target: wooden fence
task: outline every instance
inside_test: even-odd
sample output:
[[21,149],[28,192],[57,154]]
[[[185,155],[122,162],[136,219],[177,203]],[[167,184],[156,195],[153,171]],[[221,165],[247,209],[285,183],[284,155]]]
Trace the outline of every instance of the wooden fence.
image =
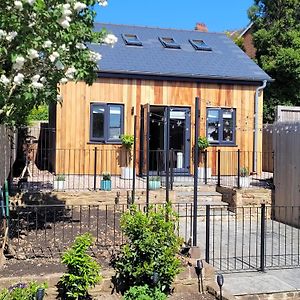
[[0,185],[3,185],[4,182],[8,177],[12,168],[12,165],[15,159],[15,151],[13,150],[16,137],[15,133],[11,130],[7,128],[3,125],[0,125]]
[[275,206],[287,206],[294,207],[287,211],[285,210],[276,210],[275,215],[276,219],[285,223],[296,226],[299,226],[299,214],[292,211],[299,208],[300,204],[300,126],[300,122],[279,122],[273,124],[273,137],[274,159],[274,173],[275,195]]

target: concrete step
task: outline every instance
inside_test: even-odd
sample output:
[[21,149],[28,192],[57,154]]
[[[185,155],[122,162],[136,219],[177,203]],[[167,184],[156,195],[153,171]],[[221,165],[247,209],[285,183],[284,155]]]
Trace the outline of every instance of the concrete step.
[[[222,202],[222,194],[217,192],[214,190],[210,190],[206,191],[198,190],[197,194],[198,198],[198,203],[209,203],[213,205],[212,203],[216,203],[218,204]],[[194,191],[184,191],[180,190],[182,191],[175,191],[176,201],[179,202],[187,202],[191,201],[192,203],[194,196]]]

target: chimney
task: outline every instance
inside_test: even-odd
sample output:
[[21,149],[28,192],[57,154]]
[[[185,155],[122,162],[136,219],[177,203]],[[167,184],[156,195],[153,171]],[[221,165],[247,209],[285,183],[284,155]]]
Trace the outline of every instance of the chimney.
[[195,30],[203,32],[208,32],[208,29],[205,23],[196,23]]

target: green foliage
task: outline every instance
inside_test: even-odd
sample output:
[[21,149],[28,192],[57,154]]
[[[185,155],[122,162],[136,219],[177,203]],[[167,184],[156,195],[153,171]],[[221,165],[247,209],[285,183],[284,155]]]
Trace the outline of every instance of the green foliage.
[[29,123],[33,121],[41,121],[48,120],[48,106],[46,105],[41,105],[36,108],[34,108],[30,113],[27,119]]
[[175,230],[177,219],[177,215],[172,211],[171,204],[161,207],[157,210],[152,207],[149,208],[148,213],[139,211],[136,206],[131,206],[130,210],[122,215],[121,222],[122,231],[126,237],[127,242],[122,248],[120,252],[112,259],[112,265],[116,272],[116,279],[119,285],[126,288],[134,286],[139,286],[147,284],[149,286],[153,286],[153,274],[155,271],[158,275],[157,287],[162,291],[168,292],[176,274],[180,272],[180,262],[176,255],[179,251],[181,243],[181,239],[177,237]]
[[29,284],[21,283],[16,284],[6,289],[1,290],[0,295],[0,300],[34,300],[36,299],[36,295],[38,288],[42,288],[44,289],[48,288],[46,283],[42,284],[39,284],[35,282],[30,282]]
[[239,37],[239,33],[236,33],[232,35],[229,31],[225,32],[228,37],[233,40],[234,43],[240,48],[244,51],[245,50],[244,47],[244,38],[240,36]]
[[241,177],[245,177],[249,176],[249,171],[247,167],[242,167],[240,170],[240,175]]
[[125,134],[123,135],[121,135],[121,141],[123,146],[128,150],[130,150],[132,148],[134,141],[134,137],[133,135]]
[[149,286],[148,285],[144,285],[142,286],[134,286],[129,289],[125,294],[123,298],[125,300],[151,300],[155,299],[156,300],[166,300],[167,298],[167,296],[157,288],[153,289],[149,288]]
[[24,1],[0,0],[0,62],[0,123],[15,126],[26,124],[31,111],[40,105],[61,102],[59,95],[59,85],[74,80],[83,80],[90,85],[96,78],[96,71],[100,57],[88,49],[85,45],[92,42],[99,43],[104,42],[112,45],[116,38],[108,38],[105,29],[94,31],[94,21],[96,14],[94,7],[99,4],[97,0],[82,0],[79,8],[77,1],[48,0]]
[[102,174],[102,178],[104,181],[108,181],[111,180],[111,174],[108,172],[106,172]]
[[161,177],[159,176],[150,176],[149,179],[149,181],[159,181],[160,182],[161,181]]
[[75,240],[74,244],[63,254],[62,259],[62,263],[67,266],[67,273],[62,276],[59,282],[59,285],[62,290],[62,295],[67,299],[85,299],[88,295],[88,289],[95,286],[101,279],[100,272],[100,266],[91,256],[87,254],[88,248],[92,245],[93,241],[92,236],[88,233],[78,236]]
[[265,91],[264,112],[264,122],[273,122],[275,114],[275,107],[278,105],[300,105],[300,16],[300,0],[255,0],[253,5],[248,12],[250,18],[253,23],[253,38],[255,46],[257,50],[256,57],[258,63],[275,81],[267,87]]
[[65,175],[63,174],[58,174],[55,176],[55,180],[58,181],[65,181]]
[[209,143],[206,137],[198,137],[198,144],[199,150],[205,150],[208,146],[209,148]]

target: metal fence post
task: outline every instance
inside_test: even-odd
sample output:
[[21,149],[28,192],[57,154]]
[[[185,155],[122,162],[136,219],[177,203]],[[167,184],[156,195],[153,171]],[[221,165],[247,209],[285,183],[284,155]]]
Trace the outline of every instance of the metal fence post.
[[261,241],[260,258],[260,271],[264,272],[265,270],[265,225],[266,213],[266,209],[265,204],[262,204],[261,207]]
[[204,178],[205,176],[204,180],[204,183],[207,184],[207,150],[205,150],[204,155],[204,169],[205,167],[204,172]]
[[218,150],[217,155],[217,162],[218,166],[217,173],[217,186],[221,187],[220,186],[221,182],[221,159],[220,150]]
[[135,114],[134,119],[134,135],[133,152],[133,173],[132,190],[132,196],[131,194],[132,199],[132,203],[134,203],[135,198],[135,194],[136,176],[136,129],[137,117]]
[[96,182],[97,174],[97,147],[95,147],[94,150],[94,190],[98,189],[97,188],[97,180]]
[[237,186],[240,190],[240,149],[238,149],[237,155],[238,153],[237,162],[238,166],[237,167],[237,171],[238,175],[237,173],[238,178],[237,182]]
[[173,186],[174,172],[174,150],[172,149],[170,150],[171,154],[170,170],[170,189],[173,190]]
[[194,197],[193,218],[193,246],[197,246],[197,217],[198,197],[198,158],[199,152],[198,154],[199,149],[198,145],[199,129],[200,116],[199,105],[199,99],[197,96],[195,99],[195,132],[194,159]]
[[208,264],[209,263],[210,257],[210,205],[207,205],[206,208],[206,235],[205,252],[205,260]]

